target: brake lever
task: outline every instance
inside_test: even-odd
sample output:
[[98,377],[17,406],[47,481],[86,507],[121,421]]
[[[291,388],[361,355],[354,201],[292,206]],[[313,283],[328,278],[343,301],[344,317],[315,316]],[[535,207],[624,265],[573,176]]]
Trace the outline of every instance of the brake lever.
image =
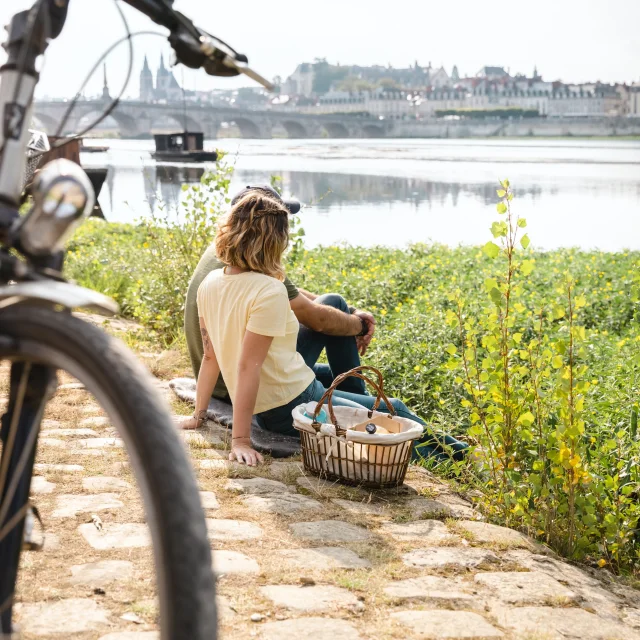
[[197,27],[187,17],[175,11],[179,24],[178,28],[172,31],[169,37],[169,41],[175,52],[177,61],[190,68],[196,69],[203,68],[208,75],[226,77],[232,77],[244,74],[263,86],[271,92],[275,86],[248,66],[248,60],[246,56],[237,52],[221,40]]

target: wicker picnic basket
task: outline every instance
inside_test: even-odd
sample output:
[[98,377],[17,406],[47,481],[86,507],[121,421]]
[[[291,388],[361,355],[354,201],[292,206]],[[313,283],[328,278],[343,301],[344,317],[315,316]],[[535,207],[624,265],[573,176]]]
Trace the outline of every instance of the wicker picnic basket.
[[[314,408],[312,419],[306,415],[305,405],[300,405],[293,410],[294,427],[300,432],[304,468],[315,475],[349,484],[380,488],[394,487],[403,484],[411,454],[412,441],[422,436],[423,427],[414,421],[397,416],[384,391],[382,374],[372,366],[361,366],[337,377]],[[339,384],[351,376],[359,377],[373,387],[377,395],[374,408],[334,406],[332,400],[333,394]],[[318,416],[326,401],[331,424],[318,422]],[[365,425],[374,423],[380,433],[366,433]],[[390,413],[383,413],[376,410],[383,400]],[[377,382],[361,372],[370,371],[376,375]]]

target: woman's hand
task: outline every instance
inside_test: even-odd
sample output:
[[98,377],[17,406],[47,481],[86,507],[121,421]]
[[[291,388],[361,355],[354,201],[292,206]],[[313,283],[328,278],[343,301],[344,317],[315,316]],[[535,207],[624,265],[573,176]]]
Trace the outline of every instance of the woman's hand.
[[264,462],[263,456],[258,452],[252,448],[250,438],[233,438],[231,451],[229,455],[229,460],[238,462],[241,464],[246,464],[249,466],[255,466],[260,463]]
[[186,417],[177,422],[179,428],[183,430],[193,430],[198,428],[203,425],[203,421],[199,420],[192,416]]

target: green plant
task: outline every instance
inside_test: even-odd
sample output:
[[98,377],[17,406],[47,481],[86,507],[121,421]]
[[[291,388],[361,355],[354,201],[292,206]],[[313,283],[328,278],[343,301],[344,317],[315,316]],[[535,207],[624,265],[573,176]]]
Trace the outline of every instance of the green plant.
[[[523,527],[570,557],[600,556],[601,562],[617,564],[631,553],[640,510],[628,497],[637,483],[637,476],[622,489],[618,463],[608,469],[599,455],[595,465],[592,446],[598,438],[588,436],[584,405],[591,383],[588,379],[586,327],[578,322],[580,309],[586,307],[587,297],[576,293],[576,280],[567,272],[560,274],[554,287],[555,299],[547,296],[543,302],[528,281],[536,265],[527,250],[530,242],[526,234],[519,236],[527,221],[512,214],[513,193],[507,179],[498,188],[498,213],[505,217],[493,223],[490,230],[501,246],[489,240],[482,250],[496,265],[496,275],[484,279],[484,288],[488,298],[485,305],[468,310],[462,290],[448,294],[452,307],[446,311],[446,324],[457,331],[457,340],[446,347],[448,358],[446,368],[456,373],[454,383],[461,387],[461,407],[468,412],[469,434],[478,444],[476,456],[486,467],[485,478],[477,478],[475,484],[484,491],[483,508],[490,517],[511,526]],[[616,448],[622,460],[637,456],[637,442],[621,431],[605,447]],[[626,461],[627,477],[632,471]]]

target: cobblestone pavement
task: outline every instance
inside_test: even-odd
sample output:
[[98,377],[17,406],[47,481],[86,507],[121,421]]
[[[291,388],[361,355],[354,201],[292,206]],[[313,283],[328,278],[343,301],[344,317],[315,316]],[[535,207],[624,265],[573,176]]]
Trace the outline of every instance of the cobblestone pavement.
[[[305,474],[300,461],[275,461],[254,471],[227,461],[225,450],[230,435],[224,428],[211,424],[200,432],[182,434],[198,476],[219,586],[222,637],[230,639],[297,640],[355,640],[465,638],[546,639],[571,638],[607,640],[640,638],[640,593],[622,585],[607,572],[583,569],[566,563],[520,533],[486,523],[452,487],[420,469],[410,469],[406,484],[397,490],[373,492],[319,480]],[[47,528],[45,551],[24,553],[17,609],[25,638],[61,638],[115,640],[151,640],[158,637],[150,541],[140,501],[121,441],[88,393],[69,384],[58,393],[45,422],[32,491]]]

